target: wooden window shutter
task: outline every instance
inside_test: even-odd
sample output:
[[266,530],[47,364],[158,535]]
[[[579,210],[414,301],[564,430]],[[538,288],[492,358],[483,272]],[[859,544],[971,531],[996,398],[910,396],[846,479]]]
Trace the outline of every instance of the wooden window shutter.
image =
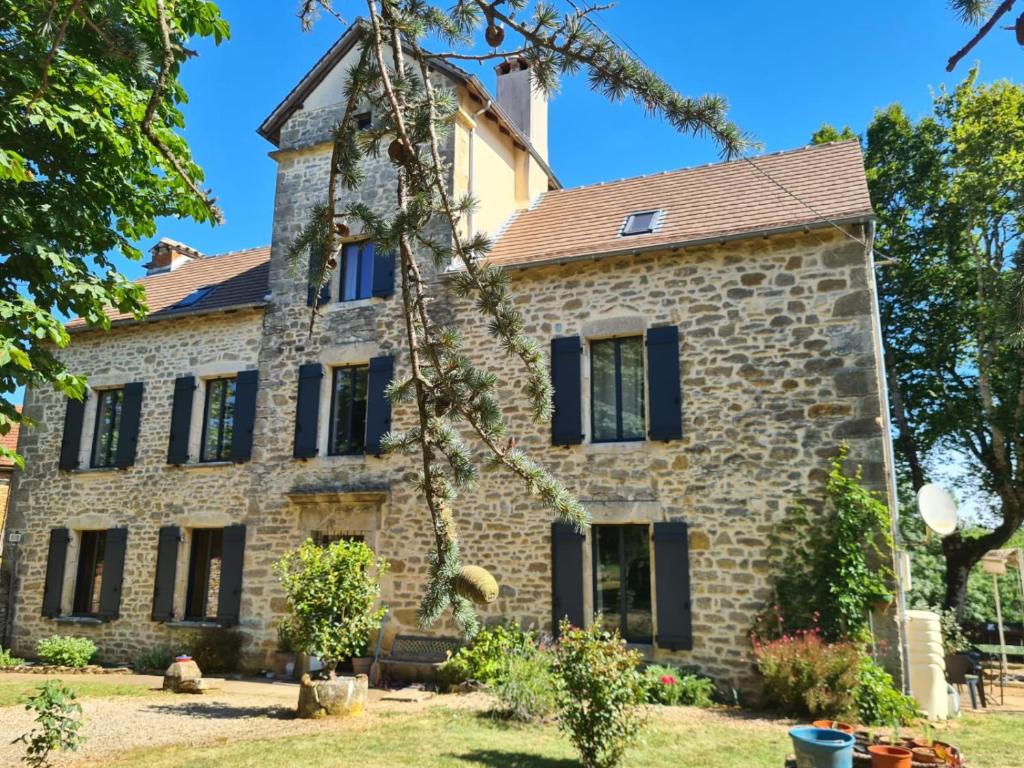
[[393,252],[383,252],[375,251],[373,263],[372,292],[373,297],[388,298],[394,294],[395,286],[395,256]]
[[[317,290],[312,283],[314,278],[314,255],[313,248],[310,248],[308,263],[307,278],[307,306],[313,306],[314,302],[314,298],[317,294]],[[317,305],[322,305],[330,301],[330,280],[320,287]]]
[[654,522],[654,545],[657,628],[656,644],[660,648],[675,650],[691,650],[693,646],[692,634],[688,548],[688,525],[682,522]]
[[648,433],[650,439],[668,441],[682,438],[682,400],[680,382],[680,360],[678,328],[673,325],[648,329],[646,340],[650,423]]
[[258,370],[248,370],[237,373],[231,447],[231,460],[236,463],[246,462],[251,459],[254,427],[255,423],[256,401],[258,386]]
[[241,595],[246,529],[245,525],[234,525],[223,528],[223,536],[221,570],[221,580],[219,593],[217,618],[221,626],[229,627],[238,625],[240,620]]
[[566,617],[572,625],[580,627],[584,626],[583,590],[583,556],[584,536],[573,525],[562,523],[553,523],[551,531],[552,587],[552,632],[557,638],[559,622]]
[[79,461],[85,405],[84,399],[80,400],[69,398],[67,402],[64,424],[64,428],[59,463],[59,469],[69,471],[76,469],[79,465]]
[[44,586],[43,601],[41,615],[45,617],[53,618],[61,615],[61,610],[65,565],[68,547],[70,540],[70,531],[66,528],[55,528],[50,530],[50,535]]
[[104,549],[103,573],[101,583],[98,617],[106,622],[119,618],[119,614],[127,536],[127,528],[121,527],[107,530]]
[[391,429],[391,403],[386,394],[386,390],[393,377],[393,358],[389,356],[372,358],[369,363],[367,390],[365,453],[369,455],[381,456],[380,441]]
[[321,382],[323,375],[323,366],[319,363],[300,365],[297,398],[293,454],[295,458],[308,458],[316,456],[318,452],[317,441]]
[[167,464],[179,465],[189,462],[189,440],[194,393],[196,386],[195,377],[191,376],[176,378],[172,407]]
[[553,445],[571,445],[581,443],[583,439],[581,393],[581,371],[582,349],[580,336],[554,338],[551,343],[551,372],[553,392],[553,411],[551,423],[551,436]]
[[144,387],[142,382],[125,384],[115,461],[116,466],[123,469],[132,466],[135,462],[141,419],[141,409],[143,397]]
[[151,618],[155,621],[169,621],[174,619],[174,590],[181,532],[177,526],[162,526],[159,531],[156,568]]

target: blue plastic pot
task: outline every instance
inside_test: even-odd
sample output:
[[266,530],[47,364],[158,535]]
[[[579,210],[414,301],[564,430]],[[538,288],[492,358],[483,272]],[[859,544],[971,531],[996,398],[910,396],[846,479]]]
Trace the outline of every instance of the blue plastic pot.
[[838,730],[818,728],[811,726],[797,726],[789,731],[794,747],[798,768],[852,768],[855,739],[853,735]]

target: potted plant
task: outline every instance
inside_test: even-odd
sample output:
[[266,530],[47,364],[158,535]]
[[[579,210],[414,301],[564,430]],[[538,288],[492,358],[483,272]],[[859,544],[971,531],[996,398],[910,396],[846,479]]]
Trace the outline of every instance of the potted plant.
[[290,621],[287,616],[278,624],[278,644],[274,654],[273,672],[277,678],[292,679],[297,668],[297,656],[290,626]]
[[351,659],[352,666],[354,675],[368,675],[373,662],[373,657],[369,652],[369,645],[367,642]]
[[324,665],[321,680],[302,675],[297,712],[300,717],[358,714],[365,706],[368,681],[365,674],[339,678],[335,672],[338,663],[361,652],[385,611],[378,603],[380,591],[378,577],[387,570],[388,564],[361,541],[339,540],[324,548],[308,540],[300,547],[285,554],[274,566],[285,590],[288,607],[287,626],[293,649],[320,659]]

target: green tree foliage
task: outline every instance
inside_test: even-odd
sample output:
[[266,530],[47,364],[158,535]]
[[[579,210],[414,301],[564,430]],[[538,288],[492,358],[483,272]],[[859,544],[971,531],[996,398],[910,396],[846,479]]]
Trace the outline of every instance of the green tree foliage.
[[282,556],[275,566],[284,588],[288,604],[287,632],[295,649],[321,659],[332,676],[337,662],[362,653],[373,630],[377,628],[386,608],[377,604],[380,592],[378,578],[388,569],[388,563],[375,555],[364,542],[344,539],[323,547],[308,539],[301,547]]
[[[308,223],[293,243],[289,253],[299,269],[311,262],[311,289],[324,285],[337,265],[339,223],[352,222],[383,251],[396,253],[409,369],[390,386],[391,401],[414,403],[417,424],[412,429],[385,437],[384,450],[416,452],[421,458],[419,484],[431,521],[430,577],[420,608],[420,623],[430,625],[449,607],[469,635],[478,627],[472,603],[456,590],[462,564],[458,540],[458,492],[476,482],[479,469],[463,436],[473,434],[493,467],[510,471],[561,520],[582,528],[588,521],[587,512],[568,491],[510,440],[497,397],[498,376],[471,363],[457,325],[430,296],[428,270],[459,266],[451,282],[455,294],[472,300],[479,314],[470,321],[488,328],[496,345],[522,372],[511,376],[537,422],[550,418],[551,390],[545,349],[525,332],[525,322],[510,293],[507,274],[483,262],[492,244],[483,232],[466,237],[461,223],[477,204],[470,196],[452,197],[449,183],[450,165],[443,157],[441,140],[451,131],[459,105],[454,89],[431,74],[439,63],[458,64],[464,60],[497,61],[513,56],[528,62],[541,90],[553,91],[563,75],[583,73],[592,89],[613,101],[630,100],[684,134],[709,136],[728,157],[748,147],[748,140],[726,116],[726,101],[714,96],[687,97],[677,92],[600,30],[593,18],[598,6],[565,2],[531,4],[523,0],[457,0],[448,3],[417,0],[365,0],[366,21],[355,26],[359,52],[343,86],[344,113],[336,126],[324,201],[311,210]],[[395,166],[394,210],[384,215],[362,204],[343,204],[344,193],[363,184],[363,159],[386,155]],[[308,28],[320,11],[340,19],[329,0],[303,0],[299,16]],[[368,104],[376,117],[370,130],[359,131],[353,115]],[[430,54],[422,47],[429,39],[450,50]]]
[[975,69],[958,87],[935,96],[933,114],[914,123],[897,104],[877,113],[866,135],[866,160],[870,190],[878,219],[877,250],[889,261],[878,273],[886,363],[899,458],[915,492],[927,481],[926,467],[959,456],[997,503],[998,524],[978,536],[959,531],[943,540],[946,582],[943,604],[963,612],[970,570],[989,549],[1002,547],[1024,522],[1024,258],[1019,237],[1024,219],[1024,87],[1005,81],[979,85]]
[[759,615],[753,634],[762,641],[800,630],[817,630],[828,641],[848,640],[868,643],[871,639],[869,613],[875,605],[891,598],[893,573],[889,566],[891,546],[888,510],[882,502],[860,484],[859,473],[850,477],[843,470],[845,449],[833,460],[824,491],[823,513],[797,503],[788,510],[785,523],[776,527],[770,539],[774,594],[772,609]]
[[28,699],[25,709],[34,713],[38,727],[16,739],[14,743],[23,742],[26,746],[26,752],[21,760],[33,768],[44,768],[51,765],[51,752],[75,752],[85,739],[79,732],[82,722],[82,707],[77,701],[73,690],[65,686],[58,680],[52,680],[39,687],[39,692]]
[[185,45],[194,36],[225,40],[229,31],[215,4],[198,0],[125,2],[121,0],[0,0],[0,251],[0,435],[21,418],[9,398],[17,387],[50,383],[71,397],[82,397],[84,379],[64,367],[53,351],[70,343],[63,321],[77,315],[96,328],[108,328],[107,305],[140,317],[145,311],[143,292],[119,274],[111,257],[115,252],[134,260],[142,257],[132,242],[154,235],[157,216],[187,217],[199,221],[218,221],[221,216],[212,199],[199,186],[203,177],[179,131],[185,126],[180,107],[187,96],[178,78],[181,65],[192,53]]
[[813,133],[811,139],[812,144],[821,144],[858,138],[857,134],[847,125],[840,130],[826,123]]

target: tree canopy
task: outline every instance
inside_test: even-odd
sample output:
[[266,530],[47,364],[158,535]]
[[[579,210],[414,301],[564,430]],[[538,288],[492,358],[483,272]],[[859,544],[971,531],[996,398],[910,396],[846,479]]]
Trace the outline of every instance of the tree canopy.
[[0,0],[0,254],[0,435],[21,418],[10,397],[20,386],[50,383],[71,397],[82,397],[84,380],[54,355],[71,341],[63,322],[76,315],[94,327],[109,328],[106,306],[141,317],[145,311],[143,291],[118,272],[112,255],[141,259],[134,242],[155,235],[157,217],[172,216],[216,223],[221,217],[213,199],[200,186],[203,176],[181,134],[186,94],[178,78],[180,67],[194,53],[185,47],[189,38],[208,37],[219,43],[228,36],[228,27],[214,3],[195,0],[125,2],[118,0]]

